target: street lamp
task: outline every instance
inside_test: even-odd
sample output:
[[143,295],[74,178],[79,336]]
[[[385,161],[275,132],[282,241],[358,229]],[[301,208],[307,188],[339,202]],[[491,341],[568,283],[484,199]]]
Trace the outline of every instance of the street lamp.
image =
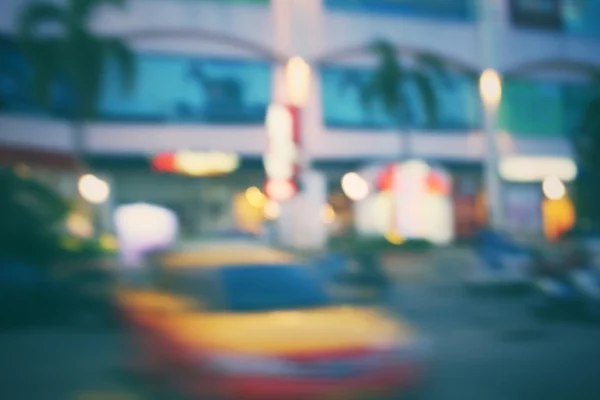
[[289,103],[294,107],[301,108],[305,106],[308,98],[310,84],[311,70],[310,65],[300,57],[291,57],[286,66],[285,77]]
[[486,109],[490,109],[497,110],[502,97],[502,82],[498,72],[493,69],[486,69],[481,75],[479,83],[479,87],[482,100]]
[[497,116],[498,108],[502,98],[502,82],[498,72],[492,69],[486,69],[481,75],[479,82],[479,89],[485,116],[484,121],[485,145],[485,175],[484,179],[488,208],[488,221],[492,227],[498,228],[502,222],[502,202],[500,197],[501,191],[501,183],[498,171],[498,152],[496,140],[497,122]]

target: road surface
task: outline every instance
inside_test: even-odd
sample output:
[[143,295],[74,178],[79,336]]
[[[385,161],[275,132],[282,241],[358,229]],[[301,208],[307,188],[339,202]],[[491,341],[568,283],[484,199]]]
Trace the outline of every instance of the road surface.
[[[467,297],[457,285],[439,285],[431,282],[415,281],[399,285],[387,302],[392,312],[415,323],[432,338],[435,345],[435,365],[426,399],[434,400],[565,400],[594,400],[600,398],[600,328],[567,322],[548,324],[540,323],[531,318],[523,299],[494,298],[481,300]],[[81,332],[57,328],[28,331],[0,332],[0,399],[17,400],[147,400],[146,389],[141,385],[125,378],[121,368],[127,353],[127,346],[119,332]]]

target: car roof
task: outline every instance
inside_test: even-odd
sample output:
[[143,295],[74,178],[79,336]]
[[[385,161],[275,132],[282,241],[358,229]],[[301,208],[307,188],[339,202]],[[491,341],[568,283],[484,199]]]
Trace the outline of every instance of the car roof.
[[204,243],[193,248],[180,249],[164,252],[158,255],[158,261],[164,267],[170,269],[179,269],[234,266],[253,265],[276,265],[296,263],[299,259],[297,256],[289,252],[277,249],[261,244],[239,241],[220,241],[216,242]]

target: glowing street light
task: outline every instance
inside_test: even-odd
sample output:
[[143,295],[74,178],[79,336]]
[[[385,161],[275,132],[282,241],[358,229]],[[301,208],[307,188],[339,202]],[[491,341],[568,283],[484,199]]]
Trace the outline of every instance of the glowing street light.
[[311,67],[303,58],[295,56],[291,58],[286,65],[285,76],[289,102],[294,106],[300,108],[306,104],[308,98],[310,83],[311,71]]
[[492,69],[487,69],[480,75],[479,86],[479,90],[484,106],[488,109],[497,109],[502,99],[502,81],[500,76],[496,70]]
[[87,201],[94,204],[100,204],[106,202],[110,195],[110,187],[108,183],[94,175],[90,174],[86,174],[81,176],[78,182],[78,189],[82,198]]

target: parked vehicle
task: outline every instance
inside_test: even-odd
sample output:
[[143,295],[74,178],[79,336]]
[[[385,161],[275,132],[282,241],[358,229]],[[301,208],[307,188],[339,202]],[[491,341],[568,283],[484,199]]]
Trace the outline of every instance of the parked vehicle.
[[535,300],[535,310],[537,315],[544,317],[561,316],[591,319],[600,319],[600,271],[594,267],[594,257],[590,249],[586,236],[576,231],[570,231],[561,237],[543,252],[536,269]]
[[589,267],[580,267],[582,268],[573,269],[557,274],[542,276],[537,279],[535,284],[537,294],[535,306],[535,311],[539,317],[550,317],[559,316],[600,320],[600,277],[597,271]]
[[525,290],[530,287],[535,263],[535,256],[532,250],[519,244],[506,233],[489,229],[484,229],[477,235],[474,245],[474,250],[478,261],[469,267],[465,281],[468,288],[474,291],[505,290]]

